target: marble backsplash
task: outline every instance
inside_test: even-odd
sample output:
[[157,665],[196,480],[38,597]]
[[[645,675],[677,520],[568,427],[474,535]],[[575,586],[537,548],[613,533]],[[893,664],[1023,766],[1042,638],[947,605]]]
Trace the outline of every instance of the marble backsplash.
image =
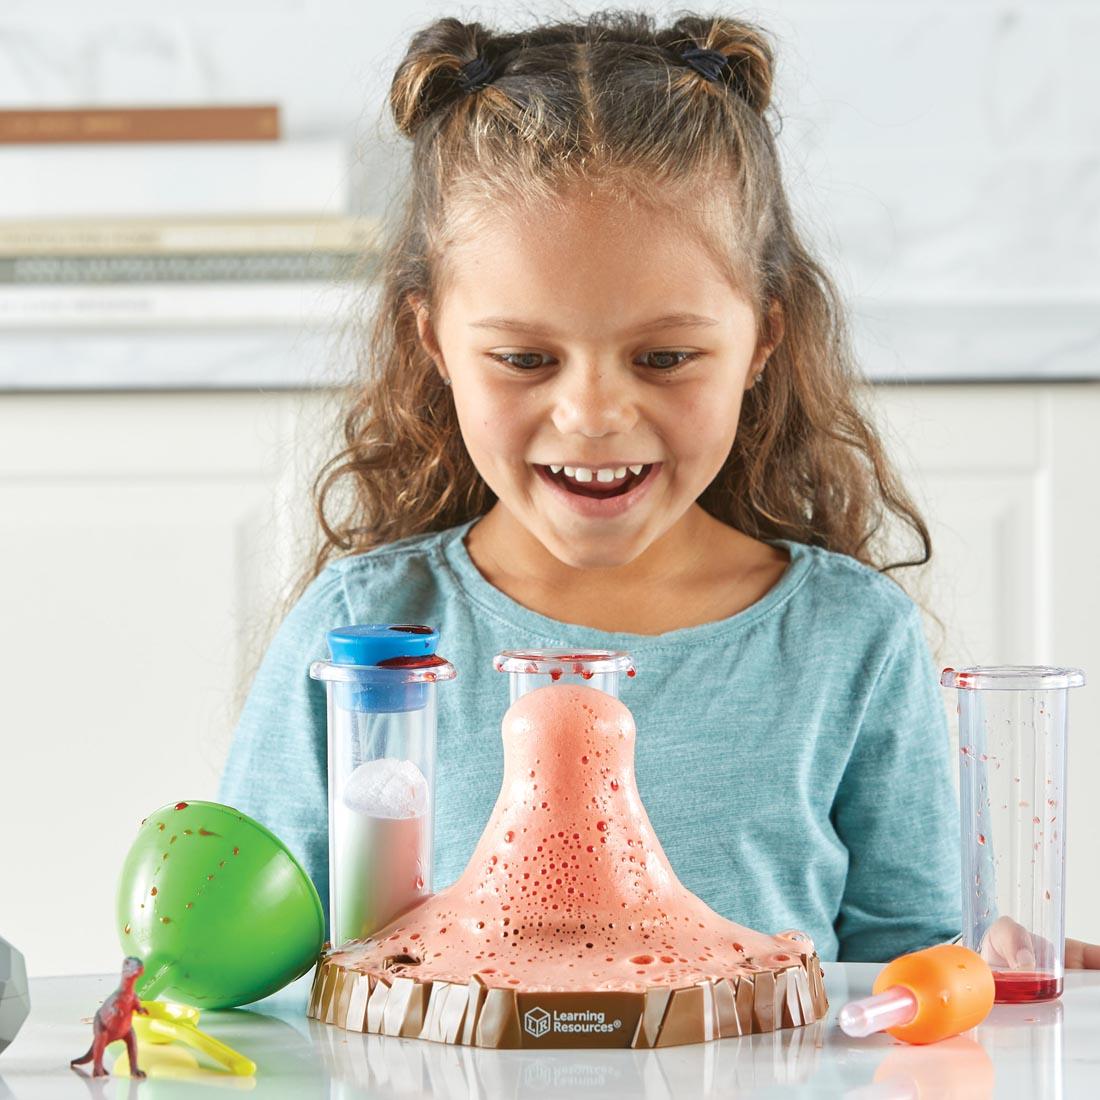
[[[735,9],[772,30],[778,45],[777,94],[786,178],[805,234],[850,297],[861,362],[874,380],[1100,377],[1100,71],[1100,5],[1063,0],[947,2],[804,0]],[[503,4],[464,6],[415,0],[407,5],[379,6],[340,0],[194,0],[188,5],[109,0],[90,6],[77,0],[13,1],[0,12],[0,106],[279,101],[286,137],[342,136],[347,142],[357,210],[376,215],[391,197],[393,164],[406,150],[384,115],[387,84],[413,30],[446,14],[506,28],[525,16]],[[316,332],[291,334],[284,328],[236,333],[70,332],[64,335],[0,328],[0,387],[313,385],[325,373],[323,341]],[[548,17],[567,14],[562,4],[534,4],[530,9]],[[645,5],[660,14],[678,9]]]

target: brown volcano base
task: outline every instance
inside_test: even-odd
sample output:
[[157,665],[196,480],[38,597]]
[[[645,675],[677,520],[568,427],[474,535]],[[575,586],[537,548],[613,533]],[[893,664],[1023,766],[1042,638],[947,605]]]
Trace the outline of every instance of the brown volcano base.
[[826,1014],[828,1007],[818,955],[800,955],[798,965],[683,987],[654,986],[643,991],[526,992],[520,989],[489,988],[476,974],[467,985],[353,970],[330,958],[337,951],[328,951],[317,964],[307,1016],[352,1031],[500,1049],[543,1049],[573,1047],[656,1048],[766,1032],[812,1023]]

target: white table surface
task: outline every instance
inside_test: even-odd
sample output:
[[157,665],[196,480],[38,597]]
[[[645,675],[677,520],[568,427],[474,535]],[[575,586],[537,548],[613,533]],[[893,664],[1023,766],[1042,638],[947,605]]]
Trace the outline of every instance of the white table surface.
[[[93,1080],[70,1069],[67,1062],[87,1050],[92,1032],[86,1020],[117,984],[117,975],[30,979],[31,1014],[13,1044],[0,1057],[0,1100],[56,1100],[86,1096],[140,1100],[249,1092],[259,1096],[334,1100],[355,1097],[485,1100],[544,1097],[667,1100],[717,1096],[806,1096],[866,1100],[978,1100],[988,1097],[1034,1100],[1100,1097],[1100,972],[1069,972],[1062,1000],[1039,1005],[996,1006],[982,1026],[953,1039],[925,1047],[908,1046],[882,1034],[862,1041],[849,1039],[835,1026],[835,1014],[848,999],[868,993],[879,965],[825,963],[825,979],[831,1007],[827,1018],[808,1027],[656,1051],[495,1051],[352,1033],[304,1017],[309,975],[249,1009],[203,1014],[198,1025],[256,1061],[256,1078],[236,1078],[189,1059],[178,1045],[163,1049],[174,1064],[143,1063],[151,1076],[142,1082],[115,1076]],[[112,1045],[106,1061],[124,1048]]]

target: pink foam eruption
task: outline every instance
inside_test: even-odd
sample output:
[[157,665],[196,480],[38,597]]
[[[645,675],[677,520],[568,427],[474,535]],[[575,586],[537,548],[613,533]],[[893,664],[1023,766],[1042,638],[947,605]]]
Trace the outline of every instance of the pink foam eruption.
[[721,917],[679,882],[654,832],[637,790],[634,769],[635,724],[628,707],[608,694],[585,685],[557,684],[530,691],[512,704],[503,721],[505,768],[501,792],[472,858],[458,880],[364,941],[351,941],[329,957],[337,964],[359,972],[376,971],[430,981],[465,983],[476,974],[486,986],[527,991],[641,991],[656,985],[682,987],[703,981],[787,969],[815,950],[809,936],[796,930],[768,936]]

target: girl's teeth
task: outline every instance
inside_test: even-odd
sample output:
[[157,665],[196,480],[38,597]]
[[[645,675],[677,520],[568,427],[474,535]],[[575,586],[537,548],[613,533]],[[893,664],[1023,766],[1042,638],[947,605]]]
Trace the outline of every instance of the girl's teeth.
[[547,467],[553,475],[564,471],[566,477],[581,483],[588,483],[594,481],[605,484],[624,480],[627,476],[628,471],[635,476],[640,475],[646,467],[642,464],[613,468],[609,467],[597,470],[580,466],[576,467],[565,465],[551,465]]

